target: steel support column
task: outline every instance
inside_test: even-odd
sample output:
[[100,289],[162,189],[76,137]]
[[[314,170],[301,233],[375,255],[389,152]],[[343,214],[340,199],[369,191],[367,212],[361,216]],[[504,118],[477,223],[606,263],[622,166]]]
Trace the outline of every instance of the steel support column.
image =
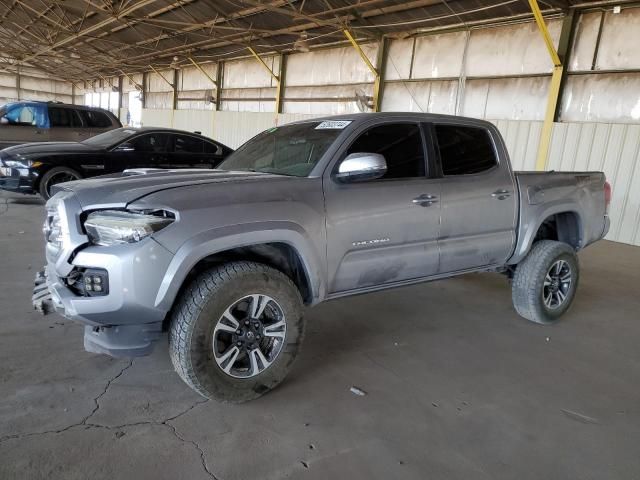
[[286,73],[286,62],[287,58],[285,54],[281,54],[279,58],[279,71],[278,76],[279,80],[277,83],[276,94],[275,113],[278,114],[282,113],[282,109],[284,90],[284,81]]
[[[276,82],[276,89],[275,110],[276,116],[279,112],[281,101],[280,97],[281,89],[281,77],[275,74],[272,70],[252,47],[248,46],[247,48],[250,52],[267,71],[272,77]],[[280,66],[282,69],[283,60],[281,55],[280,62]]]
[[557,102],[559,96],[563,70],[563,66],[539,7],[537,0],[528,0],[538,28],[543,38],[553,64],[553,69],[551,81],[548,94],[546,110],[541,135],[536,163],[536,170],[546,170],[548,152],[549,150]]
[[[346,37],[359,54],[366,65],[373,74],[374,75],[373,98],[373,103],[372,108],[374,112],[378,112],[380,105],[381,77],[380,72],[371,62],[351,33],[348,29],[344,29],[343,32]],[[380,59],[380,64],[382,64],[383,52],[379,52],[378,58]],[[379,49],[384,49],[384,40],[380,45]]]
[[222,88],[224,84],[224,62],[220,60],[217,64],[216,73],[216,81],[217,89],[216,87],[215,106],[215,110],[219,112],[222,108]]

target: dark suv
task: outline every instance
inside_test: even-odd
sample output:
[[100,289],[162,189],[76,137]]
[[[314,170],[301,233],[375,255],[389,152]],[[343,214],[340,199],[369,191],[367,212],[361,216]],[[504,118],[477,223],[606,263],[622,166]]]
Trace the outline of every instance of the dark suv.
[[99,108],[50,102],[21,101],[7,104],[0,108],[0,149],[15,145],[32,142],[57,141],[81,141],[93,136],[122,126],[117,117],[109,111]]

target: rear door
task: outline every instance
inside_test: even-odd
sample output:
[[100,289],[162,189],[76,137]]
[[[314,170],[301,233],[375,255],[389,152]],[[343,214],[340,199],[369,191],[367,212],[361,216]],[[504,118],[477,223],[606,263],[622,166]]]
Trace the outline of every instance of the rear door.
[[87,120],[87,123],[90,129],[89,134],[91,136],[97,135],[113,129],[114,127],[111,120],[107,114],[101,111],[97,110],[84,110],[83,112]]
[[[419,122],[391,120],[377,123],[370,128],[362,127],[345,142],[345,148],[325,176],[324,185],[326,216],[329,293],[336,293],[420,278],[437,273],[439,255],[437,243],[440,217],[439,190],[439,179],[429,179],[426,175],[425,141]],[[387,173],[380,179],[346,184],[336,181],[334,174],[340,162],[350,153],[378,153],[384,155],[387,165]]]
[[200,137],[184,134],[170,134],[170,141],[168,163],[162,167],[165,168],[212,168],[205,160],[204,142]]
[[50,123],[50,141],[68,141],[79,142],[89,137],[90,130],[86,127],[80,115],[76,109],[51,105],[48,107]]
[[515,243],[515,230],[517,217],[515,184],[509,163],[500,164],[495,141],[487,129],[473,125],[449,124],[433,124],[432,131],[438,156],[441,178],[441,230],[439,240],[441,272],[451,272],[496,264],[503,264],[511,254]]

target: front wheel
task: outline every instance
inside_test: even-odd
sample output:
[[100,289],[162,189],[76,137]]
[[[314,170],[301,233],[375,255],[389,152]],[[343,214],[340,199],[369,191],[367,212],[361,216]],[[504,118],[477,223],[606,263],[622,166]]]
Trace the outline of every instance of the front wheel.
[[83,177],[76,171],[66,167],[55,167],[46,172],[41,178],[39,186],[39,193],[46,201],[51,197],[51,188],[57,184],[81,179]]
[[233,262],[212,268],[199,275],[184,291],[172,314],[169,341],[169,350],[175,370],[188,385],[204,397],[221,401],[238,403],[257,398],[275,387],[285,378],[299,350],[304,334],[303,306],[299,291],[288,276],[277,270],[262,264],[251,262]]
[[518,314],[527,319],[536,323],[545,324],[554,323],[568,310],[575,296],[579,278],[579,263],[575,252],[572,247],[562,242],[545,240],[535,243],[526,257],[517,267],[512,282],[512,297],[514,306]]

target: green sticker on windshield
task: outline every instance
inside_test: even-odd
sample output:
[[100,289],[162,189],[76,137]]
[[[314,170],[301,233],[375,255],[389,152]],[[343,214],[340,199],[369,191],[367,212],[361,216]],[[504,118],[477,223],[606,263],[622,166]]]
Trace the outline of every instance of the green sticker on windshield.
[[267,133],[271,133],[275,132],[278,128],[279,127],[274,127],[272,128],[267,130]]

